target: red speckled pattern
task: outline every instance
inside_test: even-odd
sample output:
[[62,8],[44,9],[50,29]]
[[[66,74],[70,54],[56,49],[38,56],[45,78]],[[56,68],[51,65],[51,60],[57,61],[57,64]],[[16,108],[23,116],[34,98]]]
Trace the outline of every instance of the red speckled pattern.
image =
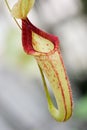
[[[47,33],[37,28],[33,25],[32,24],[28,19],[28,18],[22,20],[22,41],[23,47],[26,53],[29,54],[34,55],[37,61],[37,62],[47,77],[50,83],[56,99],[59,111],[59,113],[58,120],[63,121],[68,120],[72,114],[73,103],[72,100],[72,94],[69,81],[64,65],[60,51],[59,46],[59,41],[57,37],[53,35]],[[54,45],[54,49],[51,51],[47,53],[38,52],[33,49],[32,42],[32,32],[33,32],[52,42]],[[56,115],[55,116],[56,118]]]

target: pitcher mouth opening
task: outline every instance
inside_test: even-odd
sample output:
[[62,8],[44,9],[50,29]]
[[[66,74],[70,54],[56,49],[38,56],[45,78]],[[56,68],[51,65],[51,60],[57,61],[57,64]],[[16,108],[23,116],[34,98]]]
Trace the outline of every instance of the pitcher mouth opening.
[[49,54],[55,51],[56,50],[57,50],[59,43],[59,41],[57,37],[51,34],[49,34],[39,29],[32,24],[28,19],[27,17],[26,19],[22,19],[22,41],[23,47],[26,53],[32,55],[42,55]]

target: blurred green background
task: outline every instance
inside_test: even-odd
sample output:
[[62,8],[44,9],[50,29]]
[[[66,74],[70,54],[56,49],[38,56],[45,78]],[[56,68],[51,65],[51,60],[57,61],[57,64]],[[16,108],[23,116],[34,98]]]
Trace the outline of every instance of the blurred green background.
[[[32,23],[38,27],[48,32],[58,36],[60,40],[60,46],[62,54],[69,78],[71,83],[74,103],[73,115],[70,120],[64,123],[60,123],[55,121],[50,115],[48,111],[46,99],[42,82],[38,68],[35,59],[31,56],[25,54],[22,47],[21,38],[21,32],[19,28],[18,28],[6,6],[4,0],[0,2],[0,130],[87,130],[87,0],[43,0],[45,1],[40,0],[36,0],[34,7],[28,16]],[[17,0],[9,1],[11,8]],[[49,89],[53,97],[52,93],[49,85]],[[22,25],[20,19],[18,22]]]

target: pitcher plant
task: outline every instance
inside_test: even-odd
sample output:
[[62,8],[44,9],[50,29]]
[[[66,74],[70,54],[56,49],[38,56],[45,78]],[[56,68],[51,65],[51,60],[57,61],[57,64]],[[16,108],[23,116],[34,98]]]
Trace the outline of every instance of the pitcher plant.
[[[5,0],[6,3],[13,17],[20,28],[22,32],[22,43],[24,51],[29,55],[33,55],[35,58],[37,62],[41,75],[45,91],[48,104],[48,109],[52,116],[56,121],[60,121],[60,122],[68,120],[71,117],[73,108],[72,94],[70,84],[66,71],[63,60],[61,54],[59,45],[59,41],[58,37],[43,31],[32,24],[28,18],[27,15],[33,6],[35,2],[35,0],[18,0],[18,2],[13,6],[12,11],[10,8],[8,4],[7,0]],[[50,94],[47,87],[46,81],[44,76],[45,74],[47,78],[50,83],[57,105],[57,109],[53,104]],[[16,19],[16,18],[21,19],[22,25],[22,27],[19,25]]]

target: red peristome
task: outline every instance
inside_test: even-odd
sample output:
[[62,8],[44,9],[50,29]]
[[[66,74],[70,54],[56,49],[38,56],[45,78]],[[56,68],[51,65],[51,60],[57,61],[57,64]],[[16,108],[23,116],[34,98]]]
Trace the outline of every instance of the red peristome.
[[28,18],[24,19],[22,19],[22,41],[23,47],[26,53],[29,54],[33,55],[36,51],[33,49],[32,42],[32,31],[37,34],[48,40],[50,40],[54,45],[54,49],[56,49],[58,47],[59,43],[58,37],[55,36],[51,34],[49,34],[41,30],[36,27],[30,22]]

